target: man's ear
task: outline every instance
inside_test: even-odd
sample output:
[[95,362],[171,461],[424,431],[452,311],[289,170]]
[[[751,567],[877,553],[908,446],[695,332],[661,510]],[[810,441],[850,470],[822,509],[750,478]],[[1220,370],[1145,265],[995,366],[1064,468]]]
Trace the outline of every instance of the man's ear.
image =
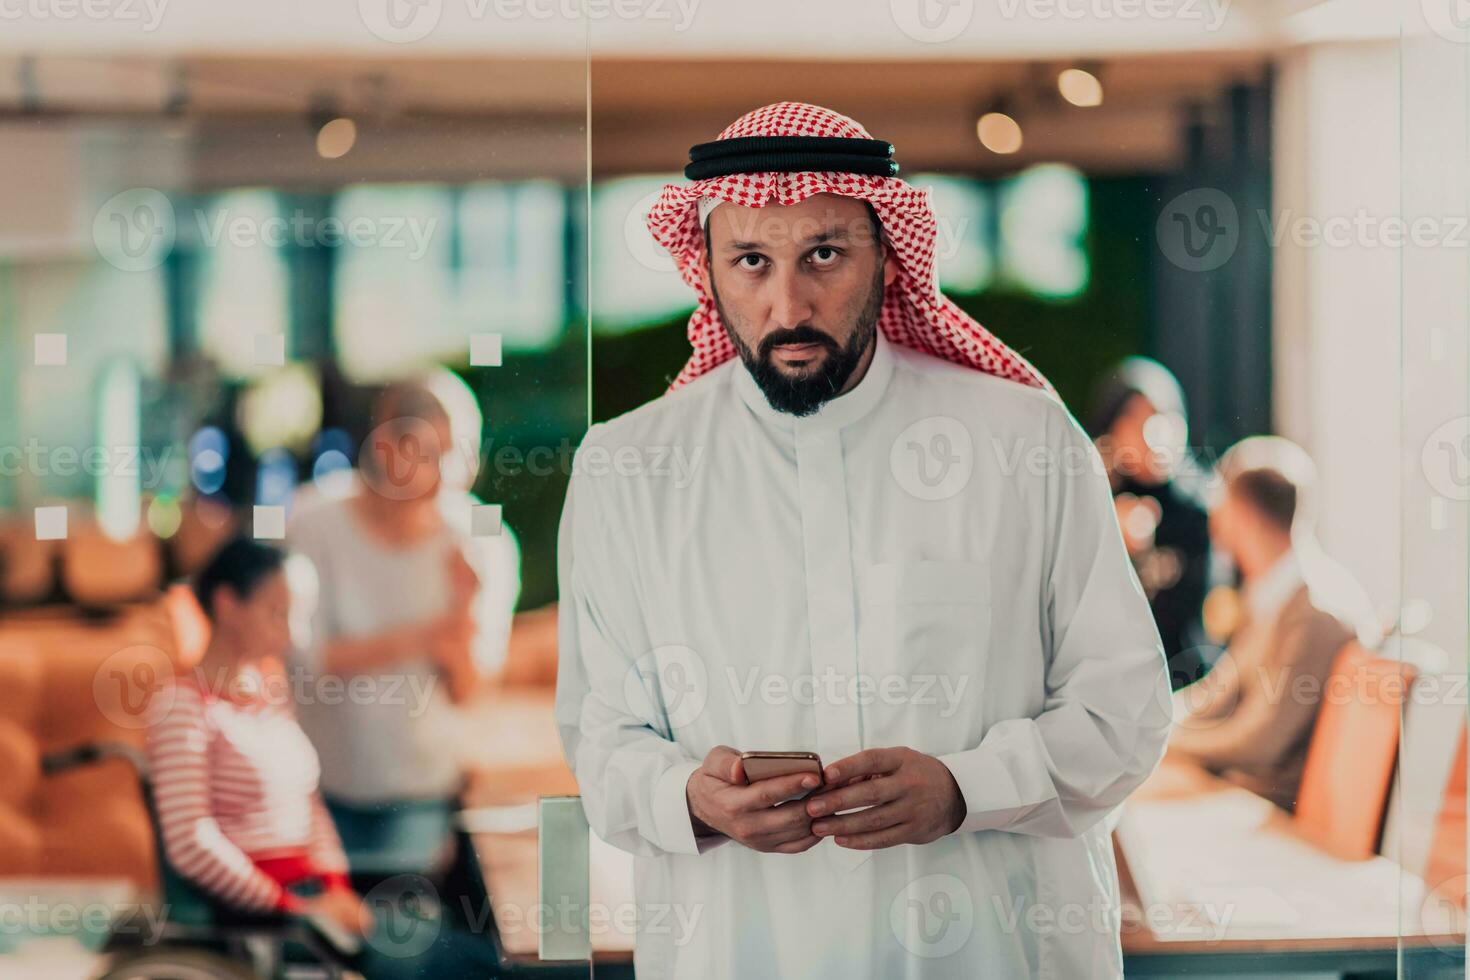
[[900,264],[896,252],[892,246],[884,243],[884,282],[885,288],[891,287],[896,280],[901,270]]
[[706,296],[713,296],[713,291],[710,276],[710,266],[708,249],[704,249],[701,252],[699,267],[700,284]]

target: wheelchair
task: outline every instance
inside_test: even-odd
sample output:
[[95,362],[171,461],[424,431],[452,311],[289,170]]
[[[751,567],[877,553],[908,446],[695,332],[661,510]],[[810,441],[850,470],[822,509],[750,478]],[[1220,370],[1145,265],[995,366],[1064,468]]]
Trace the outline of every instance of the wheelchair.
[[98,980],[257,980],[274,977],[283,980],[343,980],[359,976],[351,969],[352,955],[306,919],[282,913],[250,913],[224,906],[180,875],[167,860],[143,754],[131,745],[107,742],[82,745],[48,755],[42,761],[42,773],[51,775],[73,767],[122,760],[133,767],[139,779],[153,832],[159,873],[161,929],[150,929],[141,908],[116,924],[101,951],[109,962]]

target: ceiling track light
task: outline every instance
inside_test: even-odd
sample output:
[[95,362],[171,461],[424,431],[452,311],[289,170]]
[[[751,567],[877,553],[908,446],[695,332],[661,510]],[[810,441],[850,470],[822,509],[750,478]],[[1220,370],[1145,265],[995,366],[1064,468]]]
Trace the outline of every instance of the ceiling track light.
[[1083,62],[1062,69],[1056,76],[1056,90],[1066,102],[1076,107],[1091,108],[1102,104],[1104,95],[1101,79],[1101,66],[1095,62]]
[[341,158],[354,148],[357,138],[357,126],[354,120],[339,113],[336,101],[328,97],[316,98],[308,114],[309,125],[315,133],[315,148],[319,157],[330,160]]
[[36,59],[34,55],[24,55],[17,62],[17,79],[20,96],[21,112],[28,114],[39,114],[43,108]]
[[980,115],[976,124],[976,134],[982,146],[991,152],[1001,155],[1009,155],[1019,151],[1023,143],[1022,129],[1011,108],[1011,100],[1003,97],[995,100],[991,107]]
[[189,106],[190,96],[188,85],[188,70],[183,64],[174,63],[170,69],[166,94],[163,109],[166,114],[172,116],[182,116]]

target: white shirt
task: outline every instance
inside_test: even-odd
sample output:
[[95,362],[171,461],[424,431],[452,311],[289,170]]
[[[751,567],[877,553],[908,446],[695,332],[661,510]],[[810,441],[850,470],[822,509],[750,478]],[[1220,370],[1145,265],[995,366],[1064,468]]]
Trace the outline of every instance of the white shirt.
[[[635,889],[642,911],[634,964],[641,980],[678,977],[1097,978],[1121,976],[1117,880],[1107,818],[1159,762],[1168,735],[1170,688],[1161,642],[1121,539],[1102,463],[1068,411],[1040,391],[891,345],[881,337],[870,367],[857,386],[804,419],[774,411],[738,360],[587,434],[577,458],[560,536],[561,656],[556,716],[591,826],[607,842],[635,854]],[[815,750],[826,764],[867,747],[906,746],[940,757],[955,775],[969,814],[956,833],[929,844],[853,852],[827,839],[801,855],[761,854],[723,838],[696,844],[686,806],[685,784],[710,749],[721,743],[739,750]]]
[[287,531],[288,547],[312,560],[319,583],[308,642],[296,655],[291,679],[300,722],[320,754],[324,794],[343,801],[370,804],[450,796],[461,788],[463,724],[427,651],[406,651],[403,659],[372,673],[351,677],[328,676],[321,668],[321,650],[333,639],[361,637],[443,615],[450,596],[446,562],[451,548],[461,549],[482,583],[473,611],[478,626],[473,651],[478,666],[488,673],[503,661],[520,585],[519,548],[508,526],[498,535],[472,537],[470,531],[471,494],[440,492],[445,524],[437,533],[410,545],[392,545],[363,528],[351,496],[366,491],[357,480],[347,496],[331,497],[314,492],[297,498]]

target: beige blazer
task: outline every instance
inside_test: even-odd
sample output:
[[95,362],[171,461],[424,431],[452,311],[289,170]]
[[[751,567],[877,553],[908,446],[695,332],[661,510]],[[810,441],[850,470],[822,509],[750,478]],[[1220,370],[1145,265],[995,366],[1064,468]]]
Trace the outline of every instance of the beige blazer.
[[1228,648],[1208,674],[1175,694],[1175,726],[1170,739],[1170,751],[1190,757],[1208,768],[1293,812],[1312,731],[1335,657],[1356,634],[1344,621],[1314,603],[1310,589],[1303,584],[1274,617],[1258,622],[1247,619],[1232,638]]

